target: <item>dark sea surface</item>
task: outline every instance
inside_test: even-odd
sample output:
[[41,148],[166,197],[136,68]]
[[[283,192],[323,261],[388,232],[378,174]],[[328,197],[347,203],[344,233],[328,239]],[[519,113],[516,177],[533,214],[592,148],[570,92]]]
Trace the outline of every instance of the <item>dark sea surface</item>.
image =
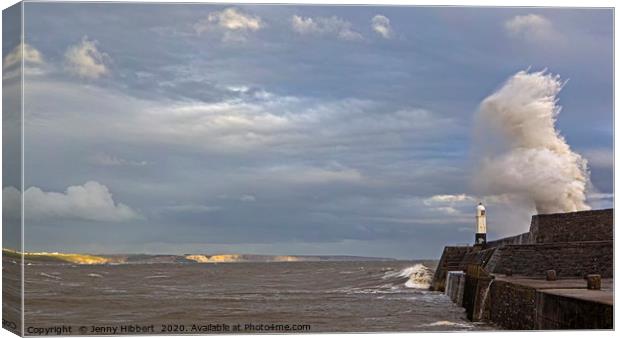
[[454,304],[444,294],[426,290],[432,273],[426,266],[414,261],[351,261],[347,262],[300,262],[252,263],[75,265],[67,264],[33,263],[25,267],[25,334],[32,335],[35,330],[65,325],[72,328],[70,334],[96,334],[95,327],[99,334],[206,334],[238,332],[343,332],[480,330],[489,328],[486,324],[468,322],[464,310]]

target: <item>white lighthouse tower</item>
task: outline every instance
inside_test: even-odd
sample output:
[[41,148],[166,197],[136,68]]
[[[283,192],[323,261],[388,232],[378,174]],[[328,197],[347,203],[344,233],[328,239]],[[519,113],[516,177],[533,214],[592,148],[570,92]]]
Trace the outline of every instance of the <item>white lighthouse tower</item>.
[[486,221],[486,211],[484,205],[481,203],[479,203],[476,209],[476,228],[475,241],[475,245],[486,245],[486,234],[487,230]]

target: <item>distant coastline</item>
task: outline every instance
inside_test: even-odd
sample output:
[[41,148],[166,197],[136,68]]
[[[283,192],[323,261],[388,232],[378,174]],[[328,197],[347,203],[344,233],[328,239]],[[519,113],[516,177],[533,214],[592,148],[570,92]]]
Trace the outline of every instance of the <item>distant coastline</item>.
[[[265,262],[310,262],[333,261],[390,261],[397,260],[392,258],[337,255],[267,255],[245,254],[187,254],[181,255],[159,254],[93,254],[75,253],[43,252],[23,252],[24,259],[29,262],[63,263],[88,265],[99,264],[132,264],[155,263],[201,263],[205,264],[224,263]],[[17,259],[21,259],[23,253],[11,249],[3,248],[3,257]]]

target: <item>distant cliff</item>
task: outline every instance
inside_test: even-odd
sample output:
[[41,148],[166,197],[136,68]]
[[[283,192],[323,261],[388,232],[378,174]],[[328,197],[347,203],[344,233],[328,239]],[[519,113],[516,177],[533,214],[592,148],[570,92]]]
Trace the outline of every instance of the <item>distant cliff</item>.
[[[283,255],[228,254],[205,255],[201,254],[169,255],[127,254],[105,255],[82,254],[72,253],[55,253],[42,252],[38,253],[24,253],[25,262],[65,263],[78,264],[124,264],[169,263],[230,263],[253,262],[268,262],[331,261],[378,261],[393,260],[388,258],[348,256],[305,256]],[[17,251],[8,249],[3,249],[3,257],[16,260],[21,259],[21,253]]]
[[231,254],[220,254],[218,255],[213,255],[209,256],[205,255],[188,255],[184,256],[185,259],[194,261],[200,263],[215,263],[238,262],[283,262],[306,261],[311,260],[293,256],[281,256],[259,255]]
[[[85,264],[97,264],[114,263],[113,259],[104,257],[85,254],[59,253],[48,253],[45,252],[41,253],[24,253],[24,258],[26,261],[47,262],[54,263],[52,262],[62,263]],[[8,249],[3,249],[3,257],[6,257],[14,259],[21,259],[21,253],[19,252]]]

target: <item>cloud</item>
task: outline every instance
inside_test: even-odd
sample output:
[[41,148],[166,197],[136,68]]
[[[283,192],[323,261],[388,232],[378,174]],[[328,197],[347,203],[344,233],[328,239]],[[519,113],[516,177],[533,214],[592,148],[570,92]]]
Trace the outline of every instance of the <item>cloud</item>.
[[99,51],[97,47],[98,43],[96,40],[89,40],[88,37],[84,36],[81,41],[81,42],[68,48],[65,54],[65,59],[66,69],[71,73],[77,76],[89,79],[96,79],[109,73],[109,70],[106,65],[111,59],[106,53]]
[[[26,98],[30,103],[28,113],[37,118],[38,124],[32,126],[32,134],[47,135],[46,142],[56,138],[65,142],[69,139],[76,141],[93,139],[133,144],[186,146],[192,149],[207,150],[228,155],[261,149],[291,153],[320,151],[341,152],[349,153],[355,149],[359,152],[368,152],[381,147],[402,147],[409,143],[413,148],[418,140],[438,139],[454,130],[453,121],[427,110],[414,107],[392,110],[383,103],[357,99],[325,100],[291,96],[267,95],[246,100],[231,99],[210,103],[191,101],[177,102],[136,99],[123,93],[95,87],[84,87],[77,84],[39,81],[31,84]],[[100,158],[110,164],[119,159]],[[79,99],[74,96],[75,92],[81,93]],[[92,129],[92,125],[98,125],[97,131]]]
[[[68,187],[64,193],[52,192],[46,192],[35,186],[26,189],[24,196],[24,205],[25,217],[32,220],[45,221],[53,218],[107,222],[119,222],[135,220],[144,218],[126,205],[114,201],[107,187],[95,181],[90,181],[82,185]],[[3,191],[3,206],[7,207],[14,217],[20,217],[15,212],[19,210],[21,196],[20,191],[13,187],[5,187]]]
[[425,199],[423,204],[428,206],[445,205],[449,205],[453,206],[456,205],[461,204],[469,206],[473,205],[474,206],[481,202],[484,204],[507,204],[511,203],[511,195],[507,194],[494,195],[476,196],[462,193],[464,194],[444,194],[434,195]]
[[21,216],[21,192],[13,186],[8,186],[3,189],[3,200],[2,198],[3,206],[3,214],[11,218],[15,219],[19,219]]
[[[452,120],[425,109],[390,104],[368,100],[287,96],[271,93],[260,97],[224,99],[216,102],[176,101],[132,97],[122,91],[54,79],[40,79],[30,85],[28,112],[37,123],[31,126],[31,142],[44,151],[52,144],[78,144],[90,151],[100,148],[133,150],[143,154],[171,157],[169,162],[151,166],[144,177],[114,175],[114,181],[131,195],[141,196],[139,202],[145,208],[155,204],[155,210],[144,209],[147,215],[172,217],[188,228],[193,222],[215,228],[215,224],[205,225],[202,215],[188,210],[208,210],[201,207],[178,207],[176,212],[159,208],[174,203],[202,206],[222,205],[224,209],[217,213],[217,221],[230,226],[253,219],[268,206],[283,205],[318,226],[327,227],[335,221],[343,225],[334,236],[370,236],[382,229],[389,229],[377,235],[386,238],[408,230],[404,228],[411,224],[436,224],[443,221],[460,222],[459,215],[447,215],[448,209],[434,211],[431,216],[416,219],[416,210],[409,206],[380,202],[415,188],[417,193],[437,184],[431,179],[447,171],[453,173],[444,160],[424,158],[435,152],[435,143],[455,134]],[[307,223],[276,213],[256,225],[275,231],[284,239],[295,230],[309,238],[324,236],[306,228]],[[314,210],[317,204],[330,204],[346,195],[377,195],[370,204],[353,203],[346,209],[335,208],[328,211],[334,218],[325,217]],[[362,234],[348,235],[349,224],[364,224],[371,230]],[[243,194],[255,194],[261,203],[243,203],[239,201]],[[109,155],[99,158],[113,165],[121,162],[118,156]],[[215,231],[218,240],[228,240],[230,233]],[[233,196],[222,201],[211,200],[222,194]],[[272,223],[291,225],[293,230],[282,229]],[[210,182],[209,186],[192,184],[196,181]],[[243,208],[243,217],[233,214]],[[366,215],[357,218],[361,208]],[[104,154],[116,154],[113,149]]]
[[30,45],[26,43],[24,44],[20,43],[8,54],[4,57],[3,62],[3,69],[7,69],[15,66],[20,65],[22,58],[22,50],[23,52],[23,58],[25,63],[38,64],[43,64],[44,60],[42,54],[36,49]]
[[614,208],[614,193],[607,193],[589,192],[587,195],[587,200],[590,205],[595,209],[599,209]]
[[614,198],[614,194],[612,193],[589,193],[588,196],[589,199],[597,200],[612,199]]
[[613,149],[605,148],[600,149],[592,149],[582,152],[583,156],[587,159],[589,166],[594,167],[612,169],[614,164],[614,158]]
[[425,212],[429,212],[440,220],[441,223],[448,224],[462,224],[471,225],[471,227],[458,228],[457,231],[473,231],[475,208],[480,201],[486,206],[489,226],[489,231],[494,238],[505,236],[514,235],[529,229],[531,216],[536,212],[532,205],[527,211],[519,206],[524,205],[526,201],[509,194],[477,196],[462,193],[464,194],[445,194],[435,195],[425,198],[422,203],[424,207],[415,207],[418,213],[424,214]]
[[[443,227],[456,229],[473,223],[472,216],[475,211],[475,203],[455,203],[452,207],[448,204],[439,204],[429,207],[426,202],[429,197],[425,198],[420,196],[396,196],[390,194],[383,196],[376,195],[354,196],[341,196],[314,207],[317,212],[332,216],[327,223],[339,224],[341,222],[351,222],[369,225],[377,231],[392,229],[392,231],[405,232],[412,234],[422,228],[429,229]],[[379,232],[373,235],[379,236],[386,235]]]
[[423,200],[423,204],[442,214],[449,215],[455,217],[462,217],[467,214],[472,205],[476,205],[477,198],[466,194],[442,194],[440,195],[434,195]]
[[550,20],[541,15],[533,14],[526,15],[518,15],[505,22],[504,27],[507,32],[510,36],[532,42],[549,42],[561,40],[561,36],[554,28]]
[[105,166],[145,166],[150,163],[146,161],[139,161],[129,160],[112,155],[101,153],[96,155],[91,158],[92,163]]
[[363,181],[363,176],[358,170],[346,167],[336,164],[332,164],[324,167],[320,167],[303,165],[294,165],[274,166],[262,171],[262,174],[284,182],[296,184],[318,184],[335,183],[339,182],[344,183],[354,183]]
[[220,11],[212,12],[205,18],[195,23],[193,27],[196,34],[201,35],[211,33],[221,34],[223,41],[236,41],[238,42],[245,41],[249,32],[255,32],[263,28],[266,25],[260,17],[242,12],[235,8],[231,7]]
[[351,28],[352,24],[344,19],[335,16],[329,17],[305,17],[294,15],[291,19],[291,24],[294,31],[301,35],[325,35],[334,36],[340,40],[355,41],[363,40],[363,36],[358,32],[355,31]]
[[217,206],[200,205],[194,204],[185,204],[183,205],[176,205],[164,207],[164,210],[167,211],[187,213],[205,213],[215,211],[223,209],[221,207]]
[[243,195],[240,197],[240,201],[245,202],[254,202],[256,201],[256,197],[254,195],[250,195],[246,194],[247,195]]
[[427,205],[431,205],[437,203],[448,203],[461,202],[466,201],[471,202],[476,200],[476,198],[465,194],[461,194],[453,195],[449,194],[445,194],[443,195],[435,195],[425,200],[425,204]]
[[381,36],[386,39],[390,39],[393,35],[393,31],[390,23],[390,19],[385,16],[381,15],[375,15],[371,20],[371,26],[374,31]]
[[42,53],[27,43],[20,43],[3,58],[3,79],[6,80],[21,76],[21,62],[23,57],[24,65],[24,72],[27,74],[39,74],[43,72],[46,65]]

